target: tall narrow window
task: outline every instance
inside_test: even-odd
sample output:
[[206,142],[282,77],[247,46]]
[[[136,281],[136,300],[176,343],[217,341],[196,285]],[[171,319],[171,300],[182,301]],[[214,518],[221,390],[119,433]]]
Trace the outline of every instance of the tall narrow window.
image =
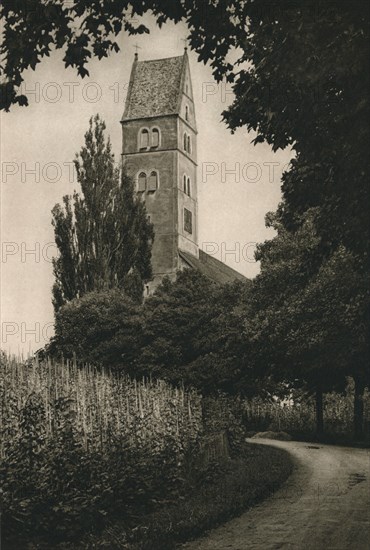
[[138,177],[138,192],[145,192],[146,190],[146,180],[147,178],[145,173],[143,172],[141,172]]
[[186,195],[187,189],[187,179],[185,174],[183,177],[183,191]]
[[190,136],[187,136],[187,149],[188,153],[191,153],[191,140]]
[[184,143],[183,141],[183,145],[185,152],[187,149],[187,137],[186,133],[184,133],[183,137]]
[[152,171],[149,177],[148,184],[148,190],[149,192],[153,192],[157,190],[158,186],[158,176],[157,172],[153,171]]
[[188,196],[190,197],[191,195],[190,180],[190,178],[187,178],[187,191],[186,191]]
[[154,128],[153,130],[152,128],[151,145],[153,147],[158,147],[159,145],[159,130],[156,128]]
[[140,133],[140,149],[143,149],[148,147],[149,145],[149,133],[147,129],[143,129]]
[[192,234],[192,212],[185,208],[184,209],[184,229],[187,233]]
[[185,107],[185,120],[188,121],[189,119],[189,108],[187,104]]

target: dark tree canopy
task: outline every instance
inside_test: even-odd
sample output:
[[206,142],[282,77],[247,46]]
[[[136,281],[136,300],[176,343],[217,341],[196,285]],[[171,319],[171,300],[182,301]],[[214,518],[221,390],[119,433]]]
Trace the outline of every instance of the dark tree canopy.
[[167,380],[176,384],[184,383],[197,388],[207,395],[220,390],[232,393],[254,393],[258,374],[252,370],[248,355],[249,351],[243,330],[243,321],[245,314],[249,284],[240,281],[226,285],[217,285],[194,270],[179,272],[175,283],[165,279],[155,293],[141,304],[136,304],[118,289],[91,292],[63,306],[56,314],[55,337],[50,349],[54,353],[69,356],[75,353],[82,362],[98,363],[124,371],[135,377],[149,376]]
[[123,289],[136,300],[140,302],[143,291],[143,282],[150,280],[152,275],[151,264],[151,247],[154,236],[153,227],[148,221],[145,205],[135,194],[132,181],[119,172],[115,166],[110,144],[104,137],[105,123],[97,116],[90,123],[89,129],[85,136],[85,145],[75,160],[78,181],[81,187],[81,194],[75,192],[73,196],[64,196],[63,205],[57,204],[52,210],[56,245],[59,251],[59,256],[53,260],[55,283],[53,289],[53,301],[55,310],[70,300],[81,297],[88,292],[113,288]]
[[[321,397],[323,392],[343,389],[347,375],[353,377],[357,388],[363,389],[370,382],[368,366],[369,362],[370,307],[369,274],[359,266],[357,257],[341,245],[322,262],[318,262],[317,250],[321,244],[321,239],[316,230],[315,223],[317,212],[307,211],[299,228],[294,232],[287,231],[278,215],[268,216],[268,223],[277,230],[277,237],[259,246],[256,257],[261,261],[261,273],[253,282],[249,304],[249,316],[245,322],[247,338],[251,343],[254,361],[260,365],[259,372],[264,371],[278,381],[282,381],[293,386],[306,386]],[[362,418],[357,418],[358,434],[362,425]],[[361,398],[361,392],[357,391],[357,397]]]
[[277,237],[259,246],[256,256],[261,262],[261,272],[253,282],[253,289],[250,295],[250,322],[247,327],[252,338],[262,340],[264,349],[272,348],[275,361],[279,359],[281,363],[276,369],[278,375],[292,380],[302,378],[309,382],[311,375],[313,380],[320,377],[325,383],[324,371],[328,373],[327,383],[329,390],[333,388],[340,375],[365,376],[369,350],[370,310],[369,275],[359,268],[356,257],[341,246],[322,263],[318,263],[316,251],[321,243],[314,224],[315,212],[308,210],[299,229],[293,233],[286,230],[277,215],[271,216],[268,223],[277,230]]
[[244,282],[236,282],[232,284],[218,285],[194,270],[179,271],[176,282],[165,281],[157,290],[154,296],[146,301],[143,310],[144,315],[142,326],[143,340],[139,357],[134,367],[137,371],[163,378],[176,383],[181,381],[199,388],[205,393],[221,390],[233,393],[240,384],[240,379],[244,374],[250,387],[254,385],[253,377],[248,375],[247,348],[242,329],[242,314],[244,310],[240,305],[248,301],[244,298],[248,293],[249,284]]
[[72,300],[60,308],[55,314],[55,335],[48,347],[48,352],[58,357],[61,353],[66,358],[76,356],[82,363],[101,364],[112,367],[132,359],[138,348],[138,339],[141,318],[140,314],[141,306],[132,300],[119,288],[88,292],[82,298]]
[[[256,132],[255,143],[267,141],[274,150],[290,146],[296,154],[290,168],[283,176],[283,190],[282,220],[287,228],[294,230],[299,224],[304,213],[309,209],[318,207],[315,223],[322,238],[320,253],[324,256],[342,244],[359,255],[363,264],[369,261],[370,226],[368,222],[368,210],[370,205],[369,172],[366,152],[369,148],[369,10],[368,4],[363,2],[256,2],[242,3],[249,16],[245,35],[235,33],[236,43],[242,50],[240,71],[231,68],[225,73],[234,83],[235,100],[229,109],[224,112],[224,119],[232,130],[244,126]],[[222,57],[215,58],[221,63]]]

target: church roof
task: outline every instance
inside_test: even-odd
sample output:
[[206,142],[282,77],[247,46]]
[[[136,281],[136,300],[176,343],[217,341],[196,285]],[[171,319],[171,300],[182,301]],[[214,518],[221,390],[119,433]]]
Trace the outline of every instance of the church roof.
[[217,283],[223,284],[232,282],[236,280],[247,281],[248,279],[243,275],[214,257],[206,253],[200,249],[199,252],[199,259],[189,253],[179,250],[180,257],[192,268],[197,270],[208,278]]
[[183,56],[145,61],[138,61],[136,56],[132,68],[127,98],[124,112],[122,120],[127,120],[139,118],[147,118],[178,113],[180,104],[181,84],[184,66],[186,62],[186,52]]

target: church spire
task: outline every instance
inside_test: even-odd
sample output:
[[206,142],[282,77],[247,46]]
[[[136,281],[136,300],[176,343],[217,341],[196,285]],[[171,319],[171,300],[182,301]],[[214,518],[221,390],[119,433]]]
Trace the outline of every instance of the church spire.
[[188,59],[186,53],[184,55],[170,58],[149,60],[145,61],[139,60],[135,54],[134,61],[132,67],[127,97],[125,105],[125,109],[122,120],[145,118],[151,118],[157,116],[166,116],[180,113],[180,109],[182,97],[182,83],[185,71],[188,71]]
[[151,289],[158,285],[165,275],[174,278],[184,261],[179,254],[180,250],[187,252],[195,259],[199,258],[198,237],[197,196],[197,135],[194,104],[191,83],[189,61],[185,50],[183,55],[170,58],[146,60],[134,60],[122,123],[123,140],[122,149],[122,160],[128,175],[133,180],[137,193],[145,203],[147,212],[155,229],[155,238],[152,251],[152,263],[154,282],[149,284]]

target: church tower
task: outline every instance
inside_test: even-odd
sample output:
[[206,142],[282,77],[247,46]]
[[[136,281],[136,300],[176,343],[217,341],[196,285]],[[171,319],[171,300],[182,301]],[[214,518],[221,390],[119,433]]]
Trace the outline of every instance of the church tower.
[[188,56],[186,50],[183,56],[139,62],[137,53],[133,63],[125,109],[121,122],[123,135],[122,161],[127,174],[134,180],[137,192],[145,203],[150,220],[154,224],[155,238],[152,251],[152,264],[154,277],[150,290],[156,287],[165,275],[174,277],[178,269],[182,269],[187,264],[184,258],[199,259],[197,201],[197,134],[195,112]]

